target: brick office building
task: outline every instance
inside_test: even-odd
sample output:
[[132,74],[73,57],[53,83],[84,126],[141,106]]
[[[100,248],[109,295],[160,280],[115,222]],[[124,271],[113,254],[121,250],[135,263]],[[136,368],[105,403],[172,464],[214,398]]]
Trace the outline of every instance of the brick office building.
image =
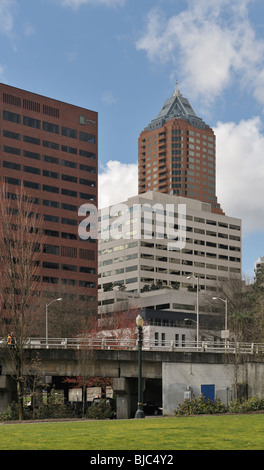
[[72,289],[80,299],[97,301],[97,241],[83,241],[78,236],[78,227],[80,220],[78,213],[79,207],[87,202],[97,205],[97,179],[98,171],[97,156],[98,116],[96,112],[85,109],[9,86],[0,83],[0,114],[1,130],[0,134],[1,152],[0,172],[1,182],[7,184],[9,194],[15,193],[18,186],[23,185],[34,198],[37,212],[41,213],[44,219],[45,245],[40,256],[41,270],[42,290],[55,295],[57,291]]
[[188,100],[182,96],[177,88],[172,96],[167,100],[156,118],[151,121],[147,128],[142,131],[139,138],[139,195],[149,191],[156,191],[196,199],[211,204],[214,213],[224,214],[217,200],[215,186],[215,136],[213,130],[195,113]]

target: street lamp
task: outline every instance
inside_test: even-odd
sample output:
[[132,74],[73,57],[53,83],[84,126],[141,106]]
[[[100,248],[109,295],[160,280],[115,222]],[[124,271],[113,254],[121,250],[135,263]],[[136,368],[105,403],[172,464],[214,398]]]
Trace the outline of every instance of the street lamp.
[[196,306],[197,320],[197,349],[199,346],[199,276],[191,275],[192,276],[188,276],[187,279],[188,280],[192,278],[196,279],[197,283],[197,302]]
[[138,403],[138,407],[135,416],[135,418],[145,418],[145,416],[143,411],[142,380],[142,352],[143,330],[143,326],[144,322],[141,316],[139,314],[136,319],[136,323],[138,328]]
[[227,326],[227,299],[223,299],[218,297],[213,297],[213,300],[220,300],[225,303],[225,344],[226,346],[226,342],[228,333]]
[[46,304],[46,348],[48,348],[48,308],[53,302],[60,301],[63,299],[61,298],[57,298],[50,302],[51,303]]

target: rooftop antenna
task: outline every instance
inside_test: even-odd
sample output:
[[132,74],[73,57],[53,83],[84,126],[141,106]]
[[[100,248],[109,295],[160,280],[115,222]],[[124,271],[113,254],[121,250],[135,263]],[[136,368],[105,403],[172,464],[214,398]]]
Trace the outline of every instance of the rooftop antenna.
[[178,86],[178,80],[176,80],[176,86],[173,96],[177,96],[180,95],[179,89]]

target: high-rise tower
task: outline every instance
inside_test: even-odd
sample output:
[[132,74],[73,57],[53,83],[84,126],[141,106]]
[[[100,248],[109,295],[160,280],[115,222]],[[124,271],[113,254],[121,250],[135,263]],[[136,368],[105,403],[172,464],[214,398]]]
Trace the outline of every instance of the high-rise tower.
[[97,204],[97,161],[98,113],[93,111],[9,86],[0,83],[0,116],[1,128],[0,175],[1,181],[7,184],[10,199],[16,192],[16,187],[23,185],[34,199],[36,212],[42,214],[44,219],[45,245],[40,257],[40,275],[43,291],[59,293],[63,285],[66,292],[72,289],[81,300],[91,299],[97,302],[97,242],[93,240],[83,241],[78,237],[78,226],[81,219],[78,216],[78,208],[85,203]]
[[183,97],[177,87],[171,98],[167,100],[158,115],[141,133],[139,139],[139,195],[148,191],[155,191],[187,197],[211,204],[214,213],[224,214],[217,200],[215,185],[215,135],[213,131],[194,111],[187,98]]

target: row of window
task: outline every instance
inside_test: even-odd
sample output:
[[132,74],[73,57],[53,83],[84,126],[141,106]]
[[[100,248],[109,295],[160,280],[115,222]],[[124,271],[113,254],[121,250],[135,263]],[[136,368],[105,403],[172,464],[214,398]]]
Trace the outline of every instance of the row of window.
[[56,179],[60,179],[60,176],[62,181],[66,181],[72,183],[80,184],[92,187],[96,187],[96,182],[92,180],[88,180],[84,178],[77,178],[77,176],[72,175],[62,174],[48,170],[42,170],[42,174],[40,168],[34,167],[27,165],[23,165],[13,162],[3,160],[3,167],[6,168],[12,169],[17,171],[21,171],[21,170],[27,173],[29,173],[37,175],[41,175],[47,177]]
[[[27,181],[23,180],[23,183],[24,187],[36,190],[40,190],[56,194],[60,194],[71,197],[77,198],[79,194],[79,198],[86,200],[92,201],[96,201],[96,196],[92,194],[80,192],[79,193],[76,191],[64,188],[61,188],[61,189],[57,187],[39,183],[31,181]],[[8,177],[4,176],[4,183],[20,186],[21,184],[21,180],[16,178]]]
[[[77,155],[78,153],[77,148],[73,148],[68,146],[62,145],[57,144],[52,142],[43,140],[42,142],[42,146],[53,150],[60,150],[66,153]],[[13,155],[20,156],[21,154],[21,148],[9,146],[7,145],[3,145],[3,152],[5,152]],[[37,138],[28,136],[23,136],[23,140],[24,142],[36,145],[41,145],[41,140]],[[84,150],[79,149],[79,156],[91,159],[95,159],[96,157],[95,153]],[[40,154],[37,152],[28,152],[28,156],[23,150],[23,155],[40,161]],[[58,158],[49,157],[50,159],[50,163],[59,163]]]
[[[104,271],[100,274],[99,272],[99,277],[109,277],[122,274],[126,272],[139,271],[145,271],[149,273],[154,272],[161,274],[167,274],[175,276],[187,277],[192,275],[192,273],[188,271],[179,271],[163,268],[154,267],[150,268],[149,266],[141,266],[135,265],[133,266],[129,266],[125,268],[121,268],[109,271]],[[229,271],[233,273],[240,273],[240,268],[229,268],[225,266],[208,265],[209,268],[215,270],[228,272]],[[217,280],[217,276],[209,274],[201,274],[200,272],[199,277],[202,279],[213,280]],[[155,278],[153,275],[151,278],[141,278],[141,282],[147,283],[150,282],[154,282]]]
[[[58,165],[60,164],[64,167],[68,167],[74,169],[78,169],[78,163],[74,161],[70,160],[61,159],[48,155],[43,155],[42,158],[44,162]],[[41,154],[35,152],[31,152],[27,150],[23,150],[23,156],[26,157],[36,160],[40,161],[41,159]],[[93,166],[86,165],[80,163],[79,166],[79,170],[85,171],[88,172],[95,174],[97,169]],[[18,156],[17,151],[21,149],[19,149],[10,147],[3,145],[3,152],[12,154]],[[95,154],[89,154],[89,158],[95,159]],[[19,152],[19,157],[21,154],[21,152]]]
[[[79,206],[70,204],[52,200],[45,199],[41,200],[40,198],[33,197],[35,198],[32,198],[32,202],[37,205],[41,205],[41,204],[46,207],[51,207],[57,209],[61,208],[62,210],[66,210],[77,213],[78,209],[78,207]],[[8,192],[8,198],[11,199],[16,199],[16,194],[14,193]]]
[[[53,262],[43,261],[42,266],[43,268],[50,269],[54,269],[58,270],[59,269],[67,271],[76,272],[78,272],[78,268],[76,265],[62,264],[61,265],[58,263]],[[96,272],[95,268],[92,268],[83,266],[79,266],[79,272],[81,273],[92,274],[96,274]]]
[[[43,247],[43,253],[55,255],[60,255],[64,257],[73,258],[77,258],[77,253],[78,255],[77,249],[76,247],[68,246],[62,246],[45,244]],[[95,251],[93,250],[86,249],[80,248],[79,251],[79,259],[90,261],[95,261]]]
[[[57,285],[60,281],[62,284],[71,285],[77,285],[77,281],[76,280],[64,279],[60,279],[56,277],[48,276],[43,276],[42,281],[45,283],[51,284],[55,284]],[[79,287],[90,288],[96,288],[96,282],[86,281],[79,281]]]
[[[23,104],[23,108],[29,110],[36,112],[41,112],[41,106],[39,102],[33,101],[25,98],[21,99],[20,97],[8,94],[9,93],[3,93],[3,103],[7,103],[7,104],[19,107]],[[59,118],[59,109],[43,104],[42,109],[43,114],[49,115],[50,116]]]
[[83,142],[95,144],[96,142],[96,136],[92,134],[81,131],[78,132],[76,129],[72,129],[61,125],[61,131],[59,125],[50,122],[42,121],[42,127],[41,124],[41,120],[27,116],[23,116],[23,117],[19,114],[4,110],[3,111],[3,120],[19,124],[23,123],[23,125],[29,127],[41,130],[52,133],[59,135],[61,133],[62,136],[71,138],[75,139],[79,138]]

